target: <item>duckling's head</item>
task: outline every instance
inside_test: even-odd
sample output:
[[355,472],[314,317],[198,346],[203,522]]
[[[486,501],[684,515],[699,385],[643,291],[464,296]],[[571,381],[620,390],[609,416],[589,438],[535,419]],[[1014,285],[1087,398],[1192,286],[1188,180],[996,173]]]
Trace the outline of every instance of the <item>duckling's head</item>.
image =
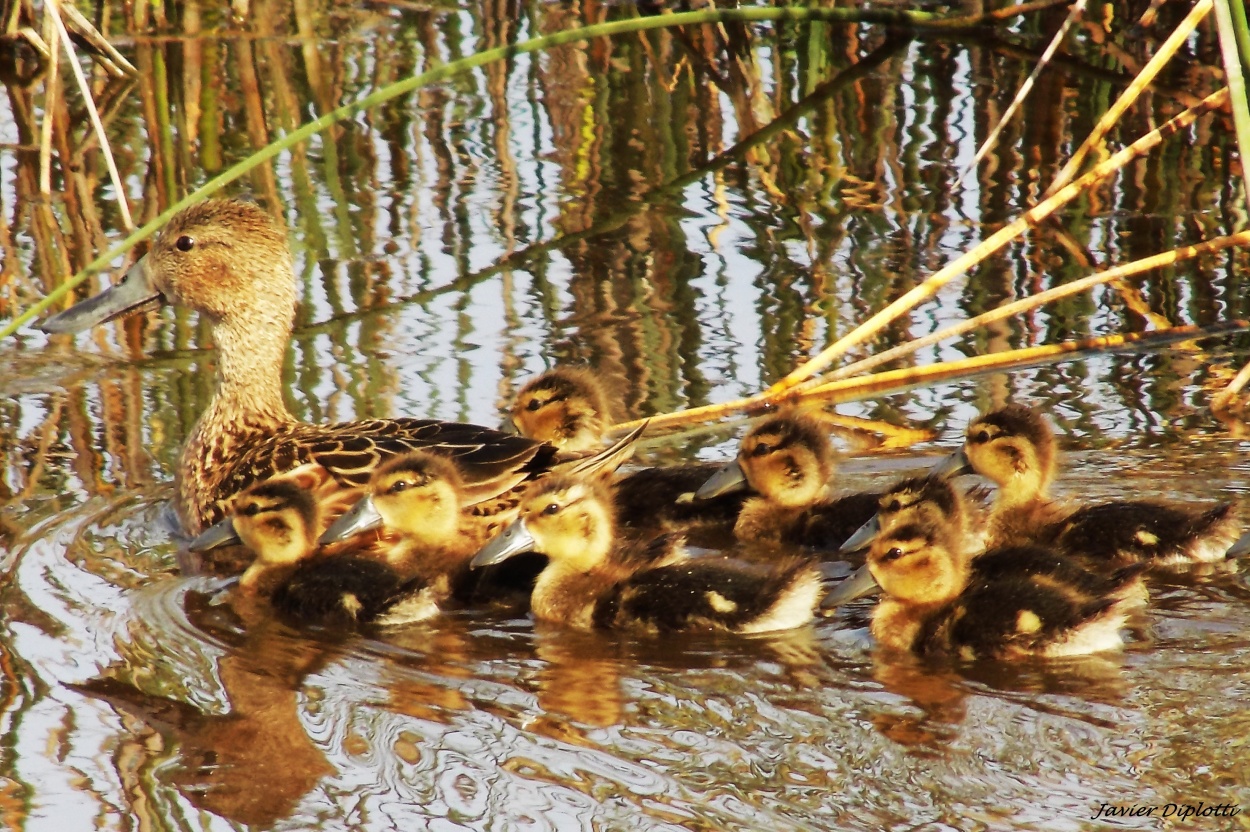
[[924,476],[901,480],[879,497],[877,520],[880,529],[886,531],[908,523],[919,523],[946,527],[961,534],[966,527],[967,513],[963,498],[960,493],[948,479]]
[[534,550],[547,555],[552,566],[586,573],[608,559],[612,550],[615,525],[612,497],[608,486],[596,479],[586,479],[563,476],[552,476],[538,482],[527,491],[521,502],[518,519],[480,550],[471,564],[476,567],[497,563],[513,555]]
[[273,569],[293,565],[315,553],[319,518],[319,508],[314,494],[290,479],[276,478],[255,485],[235,498],[229,517],[236,533],[246,546],[256,554],[256,560],[240,578],[240,586],[249,591],[257,590],[264,576]]
[[292,326],[296,301],[296,290],[286,230],[260,206],[243,200],[209,200],[187,208],[175,215],[155,237],[147,254],[129,269],[123,280],[98,295],[46,320],[42,328],[50,332],[76,332],[111,319],[170,303],[199,311],[217,324],[224,322],[260,329],[279,327],[286,333]]
[[968,579],[967,559],[960,555],[950,535],[935,524],[924,522],[909,522],[894,527],[878,536],[871,546],[867,563],[873,577],[886,594],[903,603],[919,605],[939,605],[954,599],[964,588]]
[[588,369],[561,367],[547,372],[531,380],[520,390],[510,411],[511,420],[519,433],[525,437],[547,442],[566,451],[576,452],[594,449],[603,445],[603,439],[612,419],[608,398],[601,382]]
[[784,414],[769,418],[757,425],[743,438],[737,458],[737,463],[751,489],[773,502],[789,507],[805,506],[815,502],[824,491],[834,471],[834,454],[827,433],[816,419],[792,414]]
[[386,526],[429,543],[444,542],[456,534],[461,506],[460,491],[463,484],[458,467],[450,458],[423,451],[413,451],[389,461],[374,472],[367,491]]
[[967,429],[964,450],[968,462],[975,472],[994,481],[1000,488],[999,501],[1006,504],[1029,501],[1046,493],[1053,475],[1056,458],[1056,445],[1052,429],[1039,412],[1025,405],[1013,404],[986,414],[973,421]]
[[462,479],[456,463],[449,458],[417,449],[398,456],[379,466],[372,474],[364,496],[330,526],[321,537],[321,543],[326,544],[342,540],[364,531],[382,526],[410,537],[420,544],[435,546],[446,543],[457,534],[460,519]]

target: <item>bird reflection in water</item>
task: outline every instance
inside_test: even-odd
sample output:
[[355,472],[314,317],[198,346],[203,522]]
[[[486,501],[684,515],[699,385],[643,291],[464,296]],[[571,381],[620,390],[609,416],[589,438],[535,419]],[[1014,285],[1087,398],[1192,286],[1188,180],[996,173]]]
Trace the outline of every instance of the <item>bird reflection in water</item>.
[[195,806],[243,825],[265,827],[291,815],[303,796],[335,771],[322,750],[310,739],[300,719],[299,692],[303,680],[340,656],[342,652],[334,643],[306,640],[274,620],[254,622],[242,635],[236,625],[225,623],[221,608],[208,605],[205,597],[190,593],[186,609],[189,621],[208,635],[230,645],[229,653],[217,661],[217,675],[230,706],[227,714],[209,714],[186,702],[152,695],[116,678],[98,678],[76,688],[144,719],[181,754],[181,767],[170,779]]

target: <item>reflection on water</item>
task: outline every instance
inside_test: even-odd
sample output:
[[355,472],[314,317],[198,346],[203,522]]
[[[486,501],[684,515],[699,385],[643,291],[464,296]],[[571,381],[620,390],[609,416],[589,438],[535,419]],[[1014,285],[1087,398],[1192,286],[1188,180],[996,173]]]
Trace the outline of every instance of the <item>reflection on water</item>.
[[[504,610],[460,611],[422,628],[352,637],[293,630],[218,601],[220,581],[182,575],[163,511],[178,450],[211,391],[213,357],[202,322],[173,309],[70,340],[26,331],[0,348],[0,497],[0,814],[9,828],[715,829],[1090,828],[1098,804],[1249,803],[1250,590],[1242,569],[1161,577],[1123,655],[1017,665],[930,666],[874,656],[861,604],[803,631],[770,637],[653,639],[550,631]],[[285,375],[294,412],[310,421],[401,414],[493,423],[523,378],[559,361],[593,363],[631,417],[739,397],[770,382],[1030,205],[1156,41],[1121,32],[1140,10],[1115,3],[1087,24],[984,166],[957,190],[953,182],[1024,77],[1063,10],[1019,21],[1003,32],[913,39],[867,26],[703,27],[574,44],[484,67],[372,110],[256,170],[243,186],[291,223],[303,300]],[[228,19],[211,3],[105,4],[107,25],[143,73],[132,88],[96,77],[126,189],[143,218],[308,117],[471,51],[637,12],[630,5],[488,4],[460,7],[253,0],[244,19]],[[1244,341],[1120,357],[1100,356],[840,407],[847,489],[878,487],[951,449],[971,415],[1013,397],[1045,406],[1069,454],[1062,490],[1091,500],[1136,495],[1245,502],[1244,424],[1216,422],[1206,402],[1244,358]],[[1227,116],[1215,114],[1010,248],[890,329],[881,348],[1096,269],[1230,231],[1244,207],[1227,169],[1233,145]],[[54,199],[36,193],[42,89],[12,83],[0,127],[0,203],[14,207],[0,222],[0,315],[11,316],[122,235],[95,142],[82,131],[78,93],[67,89],[51,115],[72,128],[53,149]],[[1246,253],[1235,250],[1065,301],[915,356],[916,364],[1088,335],[1248,316]],[[1214,32],[1204,27],[1110,139],[1122,145],[1220,83]],[[643,453],[649,462],[728,458],[741,424],[654,441]],[[1160,34],[1185,11],[1163,5]],[[860,430],[857,419],[884,420],[888,433]]]

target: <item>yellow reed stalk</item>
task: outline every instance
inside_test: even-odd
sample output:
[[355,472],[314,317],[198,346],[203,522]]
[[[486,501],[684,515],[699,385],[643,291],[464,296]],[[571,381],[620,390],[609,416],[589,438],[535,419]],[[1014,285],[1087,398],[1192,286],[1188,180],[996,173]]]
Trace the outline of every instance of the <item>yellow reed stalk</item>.
[[1213,9],[1213,0],[1200,0],[1123,92],[1120,97],[1105,113],[1044,194],[1043,199],[1050,197],[1069,182],[1076,175],[1088,154],[1098,145],[1124,112],[1151,83],[1167,62],[1184,43],[1197,25]]
[[1211,408],[1216,414],[1229,412],[1233,400],[1250,380],[1250,363],[1246,363],[1225,389],[1212,398]]
[[899,369],[857,378],[829,382],[800,391],[792,397],[794,401],[804,403],[819,400],[835,403],[873,397],[922,385],[929,385],[954,378],[1068,359],[1084,353],[1115,351],[1125,347],[1137,349],[1246,330],[1250,325],[1248,321],[1231,321],[1207,327],[1181,326],[1158,332],[1120,334],[1011,350],[919,367]]
[[974,158],[959,176],[951,190],[957,190],[968,175],[975,170],[984,157],[996,144],[1001,133],[1032,90],[1040,73],[1047,66],[1073,24],[1084,12],[1087,0],[1078,0],[1070,8],[1067,16],[1009,106],[978,150]]
[[1193,245],[1182,247],[1118,266],[998,307],[980,315],[838,369],[826,375],[822,380],[829,381],[851,377],[935,344],[990,324],[1037,308],[1050,302],[1082,292],[1100,284],[1119,279],[1138,276],[1150,271],[1230,247],[1250,244],[1250,230]]
[[94,130],[97,135],[115,193],[123,226],[128,233],[135,229],[130,213],[120,175],[118,170],[88,82],[76,58],[74,46],[60,14],[60,0],[46,0],[45,11],[51,19],[68,57],[68,61],[80,89]]
[[1112,156],[1081,177],[1001,229],[970,251],[964,254],[909,291],[768,389],[751,400],[751,404],[778,400],[828,366],[851,348],[872,338],[899,317],[933,296],[950,281],[998,251],[1034,224],[1038,223],[1080,194],[1117,171],[1133,159],[1150,151],[1165,139],[1186,128],[1205,113],[1224,106],[1228,99],[1228,89],[1222,89],[1189,108]]

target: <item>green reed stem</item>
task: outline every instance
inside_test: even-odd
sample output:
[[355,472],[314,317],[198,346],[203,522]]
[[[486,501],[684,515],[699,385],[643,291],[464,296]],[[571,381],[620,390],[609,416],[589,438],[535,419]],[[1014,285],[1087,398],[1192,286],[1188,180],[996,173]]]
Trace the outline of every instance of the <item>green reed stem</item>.
[[1215,0],[1215,15],[1228,86],[1239,153],[1242,164],[1244,196],[1249,206],[1250,204],[1250,156],[1250,107],[1247,103],[1246,87],[1243,71],[1243,61],[1247,58],[1246,45],[1247,37],[1245,12],[1241,0]]
[[[0,338],[8,337],[28,321],[54,305],[88,277],[106,269],[110,263],[159,230],[178,211],[205,198],[288,149],[343,120],[402,95],[490,63],[575,42],[663,28],[733,22],[858,22],[926,29],[962,29],[1005,17],[1004,9],[989,15],[949,17],[907,10],[859,10],[840,8],[735,8],[692,11],[602,23],[533,38],[522,42],[480,52],[391,84],[366,97],[340,107],[283,136],[212,179],[177,202],[95,260],[1,329]],[[1044,0],[1015,7],[1020,12],[1048,7],[1067,0]]]

